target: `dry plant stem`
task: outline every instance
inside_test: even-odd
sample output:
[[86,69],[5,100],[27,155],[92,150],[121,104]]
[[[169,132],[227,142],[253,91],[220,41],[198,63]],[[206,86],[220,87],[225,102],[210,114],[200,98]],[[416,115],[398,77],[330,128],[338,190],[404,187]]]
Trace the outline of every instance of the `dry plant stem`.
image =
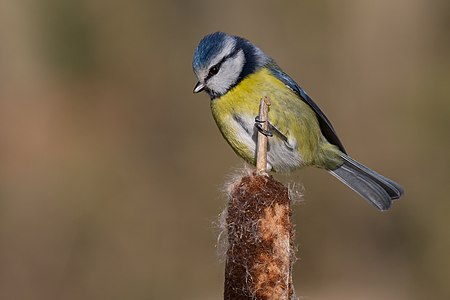
[[[267,149],[268,137],[260,132],[258,132],[257,156],[256,163],[256,172],[259,174],[267,174]],[[260,104],[259,120],[261,121],[262,128],[266,131],[268,131],[268,114],[270,103],[269,97],[265,97],[261,99]]]
[[[292,268],[294,259],[293,240],[293,226],[291,220],[291,209],[288,189],[266,173],[267,159],[267,136],[258,132],[257,171],[251,175],[239,178],[233,184],[230,192],[225,225],[228,236],[228,246],[226,259],[224,297],[225,300],[263,299],[277,300],[289,300],[294,298],[292,282]],[[261,101],[260,121],[268,121],[267,114],[269,102],[266,97]],[[263,128],[267,130],[268,122],[263,122]]]

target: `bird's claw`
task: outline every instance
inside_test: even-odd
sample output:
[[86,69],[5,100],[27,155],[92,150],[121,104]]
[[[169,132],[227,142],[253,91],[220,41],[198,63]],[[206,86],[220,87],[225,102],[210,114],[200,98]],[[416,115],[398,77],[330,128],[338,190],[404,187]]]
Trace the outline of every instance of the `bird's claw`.
[[254,120],[255,120],[255,123],[260,123],[261,124],[266,122],[267,121],[263,121],[261,120],[259,115],[257,116],[256,116]]
[[255,126],[260,133],[268,137],[272,137],[273,135],[272,131],[266,130],[262,127],[263,122],[264,123],[268,121],[264,121],[260,120],[259,116],[256,116],[255,119]]

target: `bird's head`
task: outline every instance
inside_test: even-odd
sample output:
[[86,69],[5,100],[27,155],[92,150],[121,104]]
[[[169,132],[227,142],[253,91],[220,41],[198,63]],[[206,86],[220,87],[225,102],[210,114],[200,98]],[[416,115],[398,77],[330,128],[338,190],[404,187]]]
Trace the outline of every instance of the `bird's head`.
[[194,93],[205,91],[210,95],[211,99],[217,98],[224,94],[237,84],[241,80],[261,67],[269,61],[269,58],[258,48],[245,39],[236,36],[232,36],[222,32],[217,32],[206,36],[201,40],[195,52],[192,64],[194,72],[198,80],[194,89]]

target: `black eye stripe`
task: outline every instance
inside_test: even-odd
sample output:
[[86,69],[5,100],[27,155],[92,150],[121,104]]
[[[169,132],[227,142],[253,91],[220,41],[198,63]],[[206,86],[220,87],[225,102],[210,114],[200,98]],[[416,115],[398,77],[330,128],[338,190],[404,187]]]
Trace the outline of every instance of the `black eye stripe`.
[[206,81],[219,72],[221,66],[225,59],[225,56],[221,61],[213,66],[209,69],[209,72],[205,80]]
[[206,78],[205,77],[205,81],[209,80],[212,77],[218,73],[224,61],[231,57],[234,57],[238,52],[237,48],[236,50],[235,48],[231,53],[225,56],[216,64],[209,69],[209,72]]

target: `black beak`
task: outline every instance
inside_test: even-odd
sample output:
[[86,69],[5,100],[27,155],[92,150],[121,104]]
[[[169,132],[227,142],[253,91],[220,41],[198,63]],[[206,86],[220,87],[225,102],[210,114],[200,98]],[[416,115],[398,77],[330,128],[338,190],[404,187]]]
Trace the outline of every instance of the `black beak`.
[[193,91],[194,93],[198,93],[204,90],[206,86],[202,83],[201,82],[197,82],[197,84],[195,86]]

